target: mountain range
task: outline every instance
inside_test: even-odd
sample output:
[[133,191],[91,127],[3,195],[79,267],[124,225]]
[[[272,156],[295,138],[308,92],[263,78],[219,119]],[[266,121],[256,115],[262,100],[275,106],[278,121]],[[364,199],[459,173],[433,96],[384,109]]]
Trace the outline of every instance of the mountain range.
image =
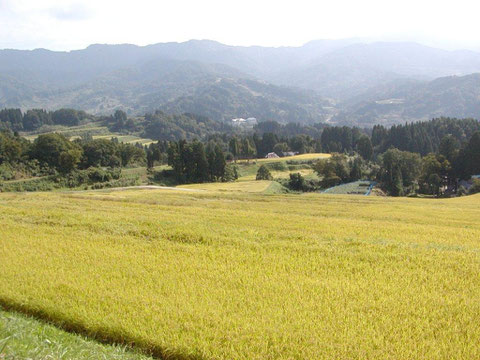
[[356,39],[312,41],[300,47],[245,47],[231,46],[208,40],[193,40],[182,43],[163,43],[145,46],[125,45],[92,45],[85,49],[66,52],[58,52],[40,49],[30,51],[20,50],[0,50],[0,107],[41,108],[54,109],[62,107],[78,108],[96,114],[107,114],[121,108],[132,115],[140,115],[158,109],[171,113],[192,112],[222,121],[237,117],[255,117],[261,120],[277,120],[281,122],[323,122],[367,126],[377,123],[389,124],[426,119],[436,116],[478,117],[480,98],[480,71],[480,53],[472,51],[448,51],[411,43],[387,42],[363,43]]

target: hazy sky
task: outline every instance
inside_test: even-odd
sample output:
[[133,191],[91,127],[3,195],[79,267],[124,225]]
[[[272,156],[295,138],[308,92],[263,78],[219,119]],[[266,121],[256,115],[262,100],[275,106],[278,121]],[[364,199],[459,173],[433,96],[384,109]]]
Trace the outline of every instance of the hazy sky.
[[159,0],[155,1],[143,0],[129,1],[113,0],[0,0],[0,48],[34,49],[40,47],[57,50],[66,50],[83,48],[92,43],[131,43],[141,45],[171,41],[183,41],[191,39],[210,39],[233,45],[296,46],[315,39],[334,39],[355,37],[394,40],[413,40],[432,45],[455,48],[470,48],[480,50],[480,1],[462,0],[451,1],[435,0],[333,0],[327,1],[285,0]]

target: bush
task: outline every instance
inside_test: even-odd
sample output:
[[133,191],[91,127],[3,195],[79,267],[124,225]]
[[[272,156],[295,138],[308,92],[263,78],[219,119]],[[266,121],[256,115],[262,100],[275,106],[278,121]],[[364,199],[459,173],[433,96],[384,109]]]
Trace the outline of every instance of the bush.
[[272,180],[273,178],[269,170],[265,165],[261,165],[257,172],[256,176],[256,180]]
[[65,177],[66,185],[71,188],[77,187],[82,185],[85,184],[89,183],[89,179],[88,172],[87,170],[75,170],[77,171],[73,171],[70,173]]
[[54,182],[53,176],[48,178],[36,179],[32,180],[28,180],[5,184],[5,183],[2,184],[0,190],[3,192],[21,192],[28,191],[26,192],[43,191],[49,191],[54,189],[63,187],[64,183],[58,183]]
[[129,179],[123,178],[102,183],[97,183],[93,184],[91,188],[94,189],[100,189],[111,188],[124,187],[135,186],[139,184],[138,177],[134,179]]
[[[288,169],[286,164],[282,161],[276,161],[278,162],[267,163],[266,166],[268,169],[278,171],[285,171]],[[264,165],[261,166],[265,166],[265,165]]]
[[235,165],[227,164],[225,168],[225,171],[223,179],[224,182],[229,182],[234,181],[238,179],[238,171],[236,166]]
[[301,174],[299,173],[292,173],[291,175],[290,173],[289,187],[291,190],[300,191],[304,191],[305,187],[305,180]]
[[153,172],[153,176],[149,177],[149,183],[152,184],[158,184],[164,186],[173,186],[177,185],[175,174],[172,170],[162,170],[160,171],[155,171]]
[[14,179],[15,175],[14,171],[11,165],[7,163],[4,163],[0,165],[0,180],[10,180]]
[[470,195],[478,193],[480,193],[480,179],[474,179],[473,181],[473,185],[470,187],[468,192]]
[[457,195],[459,196],[463,196],[467,195],[467,191],[465,187],[464,186],[460,186],[457,191]]
[[335,175],[331,175],[331,176],[326,177],[322,180],[321,185],[324,188],[329,188],[337,185],[341,183],[342,182],[341,178]]
[[107,182],[115,179],[119,179],[121,174],[121,170],[119,169],[109,169],[105,170],[101,168],[91,167],[87,169],[88,178],[90,183]]
[[291,171],[306,169],[311,169],[312,167],[311,165],[307,164],[291,164],[293,165],[288,165],[288,170]]

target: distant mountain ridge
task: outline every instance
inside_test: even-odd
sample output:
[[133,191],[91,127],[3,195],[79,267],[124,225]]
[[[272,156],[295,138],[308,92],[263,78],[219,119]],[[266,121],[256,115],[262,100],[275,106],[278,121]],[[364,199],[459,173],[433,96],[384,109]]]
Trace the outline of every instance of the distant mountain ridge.
[[345,104],[345,108],[332,119],[335,123],[356,124],[366,126],[377,124],[391,125],[407,121],[427,120],[438,117],[480,118],[480,73],[463,76],[451,76],[439,78],[432,81],[401,81],[393,82],[381,89],[374,89],[349,104]]
[[[418,118],[432,114],[461,116],[471,113],[472,105],[456,107],[456,103],[475,102],[475,91],[470,82],[456,81],[457,91],[444,92],[442,102],[436,102],[434,92],[438,87],[425,85],[437,78],[455,75],[462,76],[480,71],[480,53],[469,51],[447,51],[412,43],[359,43],[357,39],[312,41],[300,47],[245,47],[231,46],[208,40],[193,40],[182,43],[163,43],[145,46],[127,45],[91,45],[85,49],[68,52],[58,52],[41,49],[31,51],[15,50],[0,50],[0,107],[45,108],[73,107],[97,114],[106,114],[121,108],[132,114],[138,114],[159,109],[169,112],[194,112],[220,120],[241,116],[253,116],[261,120],[295,121],[302,122],[335,121],[357,123],[362,117],[357,114],[365,103],[401,96],[409,100],[404,103],[415,108],[398,112],[388,118],[396,122]],[[364,116],[372,116],[371,123],[385,110],[375,109],[374,113],[364,110]],[[451,86],[450,82],[439,81],[438,86]],[[426,104],[412,101],[414,96]]]

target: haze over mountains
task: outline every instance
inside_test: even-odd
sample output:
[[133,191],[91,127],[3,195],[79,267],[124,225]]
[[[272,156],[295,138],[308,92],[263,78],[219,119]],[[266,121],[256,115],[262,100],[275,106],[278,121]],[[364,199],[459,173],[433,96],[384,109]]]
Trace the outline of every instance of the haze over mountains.
[[28,108],[38,107],[52,109],[63,107],[73,107],[97,114],[108,114],[117,109],[122,109],[133,115],[160,109],[174,113],[191,112],[210,117],[215,120],[228,120],[234,117],[256,117],[260,120],[307,122],[325,121],[366,126],[378,123],[390,124],[407,121],[427,119],[436,116],[478,117],[480,112],[480,75],[469,75],[480,72],[480,53],[469,51],[448,51],[411,43],[359,43],[356,39],[312,41],[301,47],[237,47],[206,40],[180,43],[163,43],[141,47],[133,45],[93,45],[83,50],[67,52],[55,52],[41,49],[32,51],[0,50],[0,106]]

